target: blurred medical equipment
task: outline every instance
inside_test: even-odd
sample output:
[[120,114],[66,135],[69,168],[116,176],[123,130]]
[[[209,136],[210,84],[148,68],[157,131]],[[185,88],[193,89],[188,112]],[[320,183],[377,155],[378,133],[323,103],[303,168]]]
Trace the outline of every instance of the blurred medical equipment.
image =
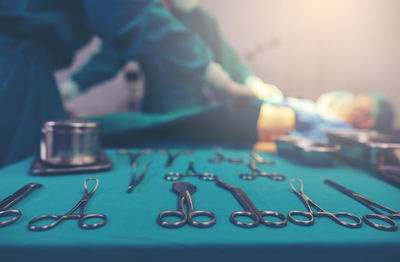
[[340,150],[340,147],[336,145],[331,145],[312,141],[308,139],[302,138],[294,138],[287,136],[283,136],[275,139],[278,154],[284,156],[312,165],[321,166],[329,165],[333,164],[334,158],[334,154]]
[[[32,231],[43,231],[48,230],[56,226],[64,220],[69,219],[78,219],[78,226],[84,229],[93,229],[101,227],[105,225],[107,221],[107,216],[103,214],[84,214],[84,209],[86,205],[89,200],[93,195],[97,189],[99,183],[98,179],[94,178],[89,178],[84,181],[84,195],[80,200],[67,214],[63,215],[45,215],[39,216],[31,220],[28,225],[28,229]],[[92,180],[96,181],[96,183],[92,190],[88,193],[87,182]],[[35,226],[33,225],[43,220],[45,221],[54,220],[52,223],[41,226]],[[100,222],[91,224],[85,223],[85,219],[86,220],[90,219],[100,219]],[[78,214],[73,214],[79,207],[80,209]]]
[[[215,214],[209,211],[195,211],[194,209],[193,202],[191,196],[193,194],[196,192],[196,186],[189,183],[180,182],[178,183],[174,183],[172,187],[173,191],[178,194],[178,210],[169,210],[161,212],[158,217],[158,222],[161,226],[169,228],[178,228],[188,224],[195,227],[202,228],[207,228],[213,226],[216,222],[216,218]],[[182,220],[175,222],[169,222],[164,219],[167,217],[176,217]],[[207,221],[197,221],[193,219],[197,217],[207,217],[211,219]],[[184,205],[186,204],[188,212],[186,213]]]
[[[283,227],[287,224],[287,220],[285,216],[279,212],[271,211],[262,211],[258,210],[243,190],[239,188],[224,182],[217,178],[216,182],[218,186],[227,190],[231,192],[232,194],[245,210],[246,211],[238,211],[234,212],[230,215],[230,219],[231,223],[237,226],[247,228],[252,228],[257,226],[261,223],[267,226],[276,227]],[[255,222],[246,222],[242,222],[237,219],[237,217],[245,217],[249,218]],[[275,217],[280,221],[269,221],[264,217]]]
[[326,133],[331,144],[338,145],[340,146],[340,151],[336,153],[340,158],[362,167],[370,169],[377,172],[383,178],[390,182],[400,186],[400,136],[382,134],[372,130],[352,130],[346,131],[333,131]]
[[[303,203],[307,209],[307,211],[290,211],[288,215],[288,219],[293,223],[299,225],[306,226],[310,226],[314,224],[314,217],[327,217],[340,225],[351,228],[358,228],[362,226],[362,220],[355,215],[347,212],[341,212],[331,213],[326,211],[320,207],[305,194],[303,190],[303,184],[302,180],[298,179],[291,179],[289,183],[293,191],[300,199]],[[300,191],[297,190],[293,184],[296,180],[300,185]],[[339,218],[346,218],[355,222],[356,223],[351,223]],[[302,220],[294,218],[296,216],[304,217],[308,220]],[[314,212],[312,208],[318,211]]]
[[242,159],[236,158],[228,158],[224,156],[222,152],[222,148],[216,148],[214,151],[216,155],[216,158],[209,158],[208,161],[210,163],[215,163],[228,162],[232,163],[239,164],[243,162]]
[[133,190],[140,184],[144,177],[146,173],[148,168],[152,161],[147,162],[139,176],[136,179],[137,169],[137,161],[136,161],[132,164],[133,170],[133,174],[130,183],[128,187],[128,193],[132,193]]
[[184,173],[174,172],[170,172],[166,174],[165,174],[164,178],[168,181],[175,181],[180,180],[186,177],[197,177],[202,180],[207,181],[212,181],[216,180],[216,175],[212,173],[198,173],[195,168],[194,165],[194,161],[190,160],[188,167]]
[[168,156],[168,158],[165,164],[165,167],[171,167],[176,158],[180,156],[181,155],[185,155],[192,154],[192,151],[190,150],[182,150],[178,152],[174,153],[173,154],[170,150],[164,149],[159,149],[158,152],[160,153],[167,154]]
[[98,159],[101,153],[101,147],[99,138],[100,132],[100,124],[92,122],[49,121],[44,123],[42,130],[42,137],[40,145],[40,159],[47,164],[57,166],[78,166],[94,164]]
[[[25,197],[34,190],[43,186],[40,184],[34,183],[30,183],[21,188],[11,195],[7,197],[0,202],[0,227],[4,227],[9,225],[15,222],[20,218],[22,214],[20,210],[16,210],[8,209]],[[8,218],[6,217],[10,217],[11,218],[6,220],[2,218]]]
[[253,180],[257,178],[258,177],[267,177],[275,181],[282,181],[286,179],[286,178],[284,175],[276,173],[269,173],[265,171],[260,170],[256,165],[256,161],[254,160],[253,160],[248,163],[246,163],[246,165],[250,170],[252,172],[248,173],[242,173],[239,175],[240,179],[245,180]]
[[256,163],[257,164],[274,165],[275,163],[275,161],[271,160],[265,159],[255,152],[253,150],[250,154],[250,156]]
[[140,157],[147,154],[151,154],[152,152],[152,150],[148,149],[144,149],[139,151],[135,153],[133,153],[130,151],[126,149],[121,149],[116,152],[120,155],[128,155],[130,159],[130,163],[133,168],[134,163],[135,165],[136,163]]
[[[325,179],[324,182],[329,185],[346,195],[350,197],[359,202],[374,212],[376,213],[371,214],[363,214],[363,221],[370,226],[380,230],[387,231],[396,231],[399,225],[392,219],[400,219],[400,212],[394,210],[377,203],[353,191],[335,183],[328,179]],[[387,223],[389,225],[384,225],[374,222],[374,220],[379,220]],[[385,211],[391,214],[389,215],[385,215],[381,210]]]

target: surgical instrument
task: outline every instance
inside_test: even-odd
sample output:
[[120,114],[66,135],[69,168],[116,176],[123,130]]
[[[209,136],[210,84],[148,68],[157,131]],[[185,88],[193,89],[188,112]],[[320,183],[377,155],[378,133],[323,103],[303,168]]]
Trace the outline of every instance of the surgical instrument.
[[16,210],[8,209],[9,208],[18,202],[25,197],[34,190],[43,186],[40,184],[35,183],[31,183],[24,186],[11,195],[7,197],[0,202],[0,218],[7,217],[11,217],[10,219],[6,220],[1,219],[0,222],[0,227],[4,227],[9,225],[15,222],[20,218],[22,214],[20,210]]
[[[354,228],[358,228],[362,226],[362,220],[355,215],[350,213],[344,212],[331,213],[326,211],[320,207],[305,194],[303,188],[303,184],[302,180],[298,179],[291,179],[289,183],[293,191],[300,199],[306,207],[308,211],[289,211],[288,218],[292,223],[304,226],[310,226],[314,224],[314,217],[327,217],[340,225],[347,227]],[[293,184],[294,180],[300,183],[300,191],[296,190]],[[347,218],[355,222],[355,223],[346,222],[339,217]],[[306,220],[295,219],[294,216],[301,216],[307,218]],[[317,212],[314,212],[312,208],[316,208]]]
[[[84,195],[80,200],[67,214],[63,215],[45,215],[39,216],[31,220],[28,225],[28,229],[32,231],[43,231],[48,230],[60,224],[63,220],[70,219],[78,219],[78,225],[83,229],[93,229],[101,227],[106,224],[107,220],[106,215],[102,214],[84,214],[84,209],[91,196],[94,194],[97,189],[99,183],[98,179],[94,178],[89,178],[84,181]],[[42,220],[55,220],[52,223],[41,226],[34,226],[34,224]],[[96,181],[96,183],[92,190],[88,193],[87,182],[92,180]],[[83,223],[89,219],[100,219],[101,222],[91,224]],[[79,207],[80,209],[78,214],[73,214]]]
[[133,174],[129,185],[128,186],[128,193],[132,193],[133,190],[140,184],[144,177],[146,173],[148,168],[152,161],[147,162],[139,176],[136,179],[137,169],[137,161],[135,161],[133,165]]
[[[229,184],[217,179],[216,182],[218,186],[227,190],[231,192],[236,199],[246,211],[238,211],[234,212],[230,215],[230,219],[231,223],[237,226],[247,228],[252,228],[258,226],[260,223],[272,227],[284,227],[287,223],[286,216],[278,212],[272,211],[262,211],[258,210],[252,202],[247,195],[242,189]],[[253,222],[242,222],[237,219],[237,217],[247,217],[253,220]],[[274,217],[280,220],[278,221],[269,221],[264,217]]]
[[128,155],[130,158],[130,163],[132,166],[133,168],[134,163],[137,161],[140,156],[147,154],[151,154],[152,152],[153,151],[149,149],[145,149],[138,151],[140,152],[132,153],[131,151],[124,149],[120,149],[119,151],[118,149],[118,154],[123,155]]
[[240,179],[245,180],[253,180],[257,178],[258,177],[267,177],[275,181],[282,181],[286,179],[286,178],[284,175],[276,173],[269,173],[265,171],[260,170],[256,165],[256,161],[254,160],[253,159],[250,163],[246,163],[246,166],[252,171],[249,173],[242,173],[239,175]]
[[184,150],[174,153],[173,154],[170,150],[164,149],[159,149],[158,152],[161,153],[167,154],[168,156],[167,160],[165,164],[165,167],[171,167],[176,158],[182,155],[192,154],[192,151],[190,150]]
[[250,154],[250,156],[257,164],[268,165],[274,165],[275,163],[275,161],[271,160],[265,159],[255,152],[253,150]]
[[[196,192],[197,187],[189,183],[179,182],[172,185],[172,190],[178,194],[178,210],[169,210],[161,212],[158,217],[158,222],[161,226],[169,228],[178,228],[188,224],[195,227],[202,228],[207,228],[213,226],[216,222],[216,218],[215,214],[209,211],[196,211],[195,212],[191,195]],[[177,217],[182,220],[175,222],[169,222],[164,219],[167,217]],[[193,219],[196,217],[207,217],[211,219],[207,221],[197,221]],[[188,213],[185,212],[185,203],[188,209]]]
[[216,157],[214,158],[209,158],[208,161],[210,163],[220,163],[226,161],[232,163],[239,164],[243,162],[242,159],[238,158],[228,158],[223,155],[222,150],[221,148],[216,148],[215,151]]
[[[363,221],[370,226],[380,230],[389,231],[396,231],[399,225],[392,219],[400,219],[400,212],[394,210],[377,203],[359,194],[333,182],[331,180],[325,179],[325,183],[329,185],[348,196],[359,202],[374,212],[374,214],[363,214]],[[390,225],[384,225],[373,222],[372,218],[373,219],[380,220],[389,224]],[[391,215],[386,215],[378,209],[380,209],[389,213]]]
[[175,181],[183,179],[185,177],[197,177],[205,181],[212,181],[216,180],[216,175],[212,173],[198,173],[195,168],[193,160],[190,160],[188,167],[184,173],[174,172],[170,172],[166,174],[165,174],[164,178],[168,181]]

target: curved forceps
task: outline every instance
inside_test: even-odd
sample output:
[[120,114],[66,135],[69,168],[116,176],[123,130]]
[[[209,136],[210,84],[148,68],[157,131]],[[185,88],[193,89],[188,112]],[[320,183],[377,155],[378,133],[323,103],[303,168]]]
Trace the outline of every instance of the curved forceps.
[[215,152],[216,156],[215,158],[209,158],[208,161],[209,163],[213,163],[217,164],[225,161],[236,164],[239,164],[243,162],[242,159],[238,158],[228,158],[223,155],[221,147],[214,150],[216,151]]
[[[84,195],[80,200],[67,214],[63,215],[45,215],[39,216],[31,220],[28,225],[28,229],[34,231],[41,231],[48,230],[56,226],[64,220],[67,219],[78,219],[78,225],[83,229],[94,229],[103,226],[107,221],[106,215],[102,214],[84,214],[84,210],[85,206],[90,198],[96,191],[99,183],[98,179],[94,178],[89,178],[84,181]],[[34,224],[42,220],[55,220],[51,223],[43,226],[34,226]],[[87,181],[91,180],[97,181],[94,187],[89,193],[87,187]],[[103,220],[98,223],[90,224],[84,223],[84,221],[93,218],[97,218]],[[80,209],[78,214],[73,214],[79,207]]]
[[158,152],[161,153],[167,154],[168,156],[167,160],[165,164],[165,167],[171,167],[176,158],[180,156],[181,155],[185,155],[192,154],[192,151],[190,150],[182,150],[178,152],[174,153],[173,154],[170,150],[164,149],[159,149]]
[[276,173],[269,173],[265,171],[263,171],[256,167],[256,164],[254,160],[252,160],[251,163],[247,163],[246,165],[251,171],[251,173],[241,173],[239,176],[240,179],[245,180],[253,180],[257,178],[258,177],[267,177],[275,181],[282,181],[286,179],[286,178],[284,175]]
[[35,189],[42,187],[42,185],[40,184],[35,183],[31,183],[26,185],[17,191],[0,202],[0,218],[6,217],[10,217],[10,219],[0,221],[0,227],[4,227],[9,225],[17,221],[21,216],[21,212],[20,210],[16,210],[8,209],[9,208],[18,202],[23,198],[27,196],[29,193]]
[[[289,211],[288,218],[292,223],[304,226],[310,226],[314,224],[314,217],[327,217],[329,218],[338,224],[346,227],[355,228],[359,228],[362,224],[362,220],[354,214],[346,212],[341,212],[331,213],[326,211],[320,207],[305,194],[303,190],[303,184],[302,180],[298,179],[291,179],[289,183],[293,191],[300,199],[306,207],[308,211]],[[293,184],[294,181],[298,181],[300,184],[300,191],[296,190]],[[345,217],[355,222],[356,223],[351,223],[340,219],[340,217]],[[303,216],[309,220],[303,220],[295,219],[294,216]],[[318,211],[313,213],[312,207]]]
[[[367,214],[363,215],[363,221],[370,226],[377,229],[385,231],[396,231],[399,225],[392,219],[400,219],[400,212],[394,210],[377,203],[355,192],[350,190],[327,179],[325,179],[324,182],[329,185],[348,196],[359,202],[374,212],[374,214]],[[374,221],[370,219],[380,220],[389,224],[390,225],[384,225],[373,222]],[[386,215],[378,209],[380,209],[389,213],[391,215]]]
[[[215,214],[209,211],[195,211],[194,209],[193,202],[191,196],[196,191],[196,187],[190,183],[178,182],[179,183],[174,183],[172,188],[178,195],[178,210],[169,210],[161,212],[158,217],[158,222],[161,226],[169,228],[178,228],[188,224],[195,227],[202,228],[207,228],[213,226],[216,222],[216,218]],[[169,222],[163,219],[166,217],[177,217],[182,220],[175,222]],[[196,217],[207,217],[211,219],[207,221],[197,221],[193,219]],[[187,214],[184,207],[186,203],[188,210]]]
[[[284,227],[287,223],[286,216],[278,212],[272,211],[262,211],[258,210],[252,202],[247,195],[241,188],[235,187],[218,179],[216,179],[217,185],[231,192],[236,199],[246,211],[237,211],[232,213],[230,217],[231,223],[237,226],[247,228],[252,228],[258,226],[260,223],[272,227]],[[236,217],[248,217],[254,221],[249,223],[239,221]],[[268,216],[271,217],[275,217],[279,219],[277,222],[273,221],[269,221],[264,218]]]
[[195,168],[193,160],[190,160],[188,167],[184,173],[174,172],[170,172],[166,174],[165,174],[164,178],[168,181],[177,181],[182,179],[185,177],[197,177],[205,181],[215,181],[216,179],[216,175],[212,173],[198,173]]

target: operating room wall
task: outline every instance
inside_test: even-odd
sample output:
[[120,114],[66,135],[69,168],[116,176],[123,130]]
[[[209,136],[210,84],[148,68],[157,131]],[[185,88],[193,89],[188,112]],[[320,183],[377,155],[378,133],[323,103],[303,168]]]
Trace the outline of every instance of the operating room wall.
[[[267,82],[275,84],[286,94],[315,99],[322,92],[341,89],[357,92],[380,91],[390,98],[397,111],[396,126],[400,128],[400,88],[400,1],[396,0],[200,0],[200,5],[216,17],[224,35],[254,72]],[[74,68],[81,64],[95,48],[96,41],[93,45],[78,55]],[[81,99],[71,104],[90,107],[93,102],[101,106],[101,99]],[[72,70],[65,70],[57,75],[61,83]],[[108,82],[107,86],[122,85],[120,80]],[[103,96],[97,91],[98,98],[107,97],[109,102],[110,95]],[[102,86],[103,90],[110,90]]]

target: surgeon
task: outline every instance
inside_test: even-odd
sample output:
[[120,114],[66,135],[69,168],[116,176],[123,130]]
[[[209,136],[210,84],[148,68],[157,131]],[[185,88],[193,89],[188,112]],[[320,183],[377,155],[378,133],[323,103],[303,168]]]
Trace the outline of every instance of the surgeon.
[[[164,111],[168,106],[165,98],[169,96],[181,97],[182,103],[196,103],[200,96],[189,96],[188,92],[201,94],[201,86],[209,85],[228,97],[254,97],[251,93],[239,83],[233,81],[219,65],[213,61],[213,54],[200,38],[190,32],[165,9],[160,1],[152,0],[66,0],[13,0],[0,2],[0,117],[1,121],[0,138],[0,167],[36,153],[40,138],[40,129],[44,121],[65,119],[66,115],[62,103],[53,75],[53,70],[68,66],[75,51],[82,47],[94,35],[100,36],[105,44],[113,48],[118,57],[140,61],[145,68],[153,68],[157,74],[147,78],[150,87],[162,84],[170,87],[162,92],[151,89],[147,90],[149,97],[156,99],[160,104],[155,105],[154,111]],[[254,117],[250,118],[254,127],[259,112],[250,110]],[[188,91],[187,86],[199,87]],[[186,118],[191,118],[187,113]],[[250,133],[254,133],[255,127]]]
[[[212,16],[197,6],[198,0],[164,0],[163,4],[166,9],[170,10],[174,17],[191,32],[200,38],[210,49],[212,53],[214,61],[220,66],[221,72],[234,81],[242,84],[248,88],[260,99],[281,99],[282,95],[281,91],[272,85],[265,83],[258,77],[242,62],[233,49],[225,40],[219,30],[218,24]],[[146,83],[146,93],[144,97],[142,112],[156,113],[167,112],[188,108],[198,105],[204,105],[215,99],[210,98],[210,92],[204,91],[199,93],[199,87],[186,84],[179,93],[169,94],[165,94],[163,90],[168,90],[171,84],[162,80],[160,73],[156,67],[151,66],[141,63],[142,68],[147,79],[159,79],[160,81],[151,81]],[[99,83],[115,76],[123,67],[128,58],[121,59],[111,47],[105,43],[102,43],[99,51],[81,68],[71,76],[71,78],[61,85],[61,93],[66,100],[71,99]],[[175,86],[181,86],[177,82]]]

